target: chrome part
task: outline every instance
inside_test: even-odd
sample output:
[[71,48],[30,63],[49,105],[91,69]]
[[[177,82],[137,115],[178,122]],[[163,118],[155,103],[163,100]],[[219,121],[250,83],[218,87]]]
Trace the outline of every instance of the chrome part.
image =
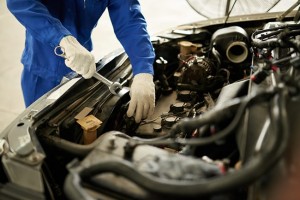
[[248,55],[248,49],[246,44],[244,43],[246,42],[237,41],[230,43],[226,50],[226,56],[228,59],[230,61],[234,63],[241,63],[246,60],[246,59]]

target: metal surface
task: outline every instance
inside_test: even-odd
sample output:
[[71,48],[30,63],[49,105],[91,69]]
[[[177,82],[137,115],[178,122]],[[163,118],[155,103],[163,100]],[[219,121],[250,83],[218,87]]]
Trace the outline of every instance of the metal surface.
[[34,144],[33,144],[28,130],[30,125],[27,121],[22,121],[9,132],[7,138],[8,138],[8,142],[10,145],[10,150],[18,155],[22,156],[26,156],[33,152],[34,150]]
[[107,85],[111,93],[115,95],[119,95],[120,90],[122,90],[122,85],[118,82],[113,82],[107,79],[103,76],[96,72],[93,76],[93,77],[102,82],[106,85]]
[[22,187],[28,189],[38,192],[44,192],[44,188],[41,171],[41,167],[44,156],[43,156],[39,154],[34,154],[33,156],[25,157],[20,157],[12,153],[9,153],[4,156],[2,156],[2,163],[7,175],[8,175],[10,182]]

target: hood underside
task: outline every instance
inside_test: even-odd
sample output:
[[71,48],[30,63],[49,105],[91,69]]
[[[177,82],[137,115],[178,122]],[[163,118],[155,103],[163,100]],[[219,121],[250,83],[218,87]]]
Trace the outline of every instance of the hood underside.
[[220,0],[216,1],[204,0],[187,0],[188,4],[197,12],[201,15],[209,19],[218,18],[230,15],[231,16],[251,14],[264,13],[272,11],[283,11],[288,9],[296,1],[290,0],[265,0],[267,1],[254,0],[250,1],[246,0]]

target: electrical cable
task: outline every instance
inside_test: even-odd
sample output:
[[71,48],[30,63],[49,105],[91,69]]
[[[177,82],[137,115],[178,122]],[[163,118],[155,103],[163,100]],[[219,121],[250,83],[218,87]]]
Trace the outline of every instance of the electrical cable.
[[[102,161],[99,163],[87,168],[82,168],[78,173],[70,173],[65,184],[68,186],[69,193],[75,189],[83,191],[85,189],[76,187],[83,181],[88,181],[93,177],[102,173],[115,173],[132,181],[141,187],[149,191],[165,196],[184,197],[186,198],[221,193],[233,189],[239,188],[252,183],[272,169],[281,157],[287,145],[289,131],[288,128],[286,106],[287,91],[281,91],[273,98],[275,102],[274,107],[271,111],[271,124],[276,126],[274,138],[266,149],[263,149],[252,157],[251,161],[247,162],[241,169],[220,177],[215,177],[207,180],[203,179],[196,181],[179,181],[162,179],[137,171],[133,164],[126,160],[114,160]],[[92,184],[98,184],[95,180]]]
[[262,33],[266,32],[275,31],[281,29],[285,29],[287,28],[291,30],[298,29],[300,28],[300,24],[284,24],[278,27],[271,28],[265,29],[258,29],[255,31],[254,32],[252,35],[255,36]]
[[[183,119],[173,126],[167,135],[163,137],[151,139],[145,139],[143,140],[139,138],[132,138],[130,144],[135,145],[169,145],[173,144],[188,145],[195,145],[200,146],[209,144],[219,140],[227,136],[231,133],[233,133],[234,128],[237,126],[241,118],[247,107],[257,101],[265,101],[272,97],[275,94],[276,90],[270,90],[250,97],[246,97],[241,100],[235,99],[237,100],[232,100],[230,104],[226,106],[226,105],[220,110],[212,110],[208,113],[206,113],[198,118],[190,119]],[[176,134],[181,132],[186,133],[200,128],[205,125],[212,124],[220,121],[228,113],[232,113],[236,108],[237,106],[238,108],[235,116],[229,125],[224,129],[212,136],[204,138],[196,138],[188,139],[178,138],[174,138]],[[173,138],[165,138],[169,136]]]
[[[252,45],[259,48],[272,47],[270,48],[281,47],[289,47],[287,41],[286,41],[288,37],[295,36],[300,34],[299,30],[300,26],[299,24],[287,24],[289,25],[284,25],[277,27],[266,29],[261,30],[257,30],[251,35]],[[262,41],[262,40],[271,37],[278,35],[278,38],[270,38],[267,40]],[[258,34],[262,34],[257,38],[256,37]],[[266,35],[261,33],[265,33],[266,31]]]

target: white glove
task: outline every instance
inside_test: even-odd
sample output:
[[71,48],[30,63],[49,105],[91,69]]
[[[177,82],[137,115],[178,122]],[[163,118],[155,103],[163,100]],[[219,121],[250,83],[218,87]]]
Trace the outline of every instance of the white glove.
[[153,114],[155,105],[155,87],[153,81],[153,76],[150,74],[146,73],[136,74],[131,85],[130,94],[131,99],[127,113],[127,116],[130,117],[134,115],[135,113],[135,120],[138,124],[142,119],[144,119]]
[[65,55],[66,59],[65,60],[65,64],[74,71],[81,75],[85,78],[91,78],[96,71],[95,59],[93,55],[79,43],[75,37],[71,36],[66,36],[61,40],[59,45],[63,48]]

